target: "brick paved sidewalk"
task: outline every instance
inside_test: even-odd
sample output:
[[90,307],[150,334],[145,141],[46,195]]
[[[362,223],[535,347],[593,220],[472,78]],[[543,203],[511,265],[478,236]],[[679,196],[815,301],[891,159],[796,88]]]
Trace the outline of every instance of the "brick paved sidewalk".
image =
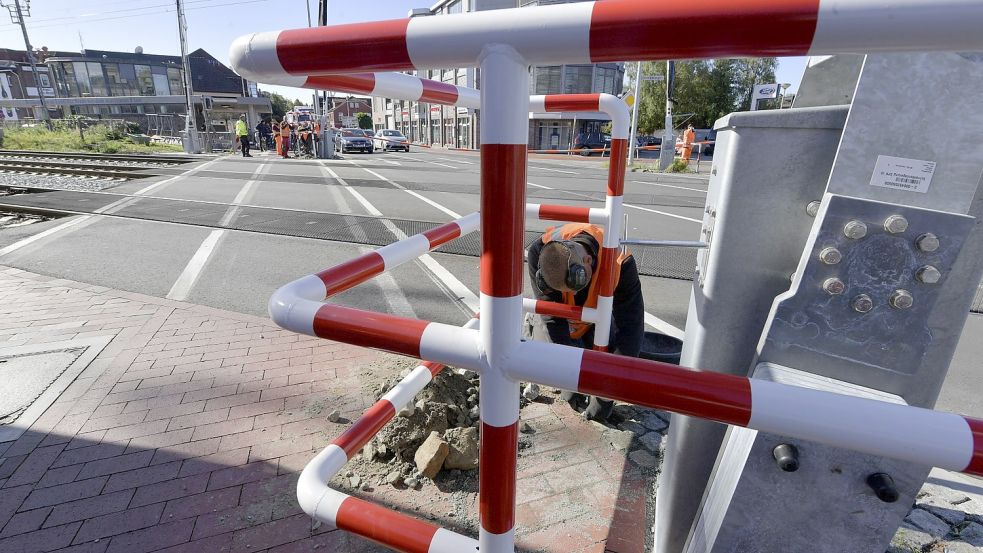
[[[107,346],[17,441],[0,443],[0,552],[46,551],[99,552],[284,552],[307,551],[374,552],[384,549],[341,532],[315,524],[297,507],[294,495],[297,474],[312,456],[345,428],[307,407],[315,402],[354,421],[369,404],[356,370],[379,359],[375,352],[279,330],[266,319],[69,281],[0,266],[0,348],[51,343],[102,336],[112,337]],[[535,404],[523,413],[536,432],[519,459],[519,551],[642,553],[647,531],[646,508],[655,479],[625,462],[625,453],[612,449],[601,430],[564,407]],[[420,492],[382,486],[361,496],[432,519],[450,528],[460,527],[451,512],[451,495],[428,485]]]

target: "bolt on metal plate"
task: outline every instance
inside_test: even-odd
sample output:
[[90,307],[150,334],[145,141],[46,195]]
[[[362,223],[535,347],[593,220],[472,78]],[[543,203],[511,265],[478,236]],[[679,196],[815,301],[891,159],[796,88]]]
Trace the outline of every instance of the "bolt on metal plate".
[[812,201],[807,204],[806,209],[806,213],[811,217],[815,217],[818,213],[821,203],[820,201]]
[[936,267],[929,265],[925,265],[918,269],[915,274],[917,280],[922,283],[927,284],[937,284],[941,279],[941,272]]
[[844,227],[844,235],[850,239],[857,240],[864,238],[867,234],[867,225],[863,222],[859,220],[851,220]]
[[913,304],[913,297],[907,290],[899,289],[893,293],[890,299],[890,305],[897,309],[909,309]]
[[845,290],[845,285],[843,281],[838,278],[833,277],[825,280],[822,286],[824,290],[831,295],[837,295],[842,294]]
[[867,313],[873,309],[873,302],[870,296],[865,294],[861,294],[855,297],[854,297],[851,303],[853,309],[859,313]]
[[828,247],[823,249],[820,253],[819,257],[821,261],[825,264],[830,265],[834,265],[839,263],[842,259],[842,254],[837,248],[833,247]]
[[920,251],[927,252],[933,252],[937,251],[940,245],[938,237],[931,233],[925,233],[918,237],[915,242],[916,246]]
[[891,215],[885,219],[884,227],[887,232],[894,234],[899,234],[905,232],[908,227],[908,221],[904,216],[898,215]]

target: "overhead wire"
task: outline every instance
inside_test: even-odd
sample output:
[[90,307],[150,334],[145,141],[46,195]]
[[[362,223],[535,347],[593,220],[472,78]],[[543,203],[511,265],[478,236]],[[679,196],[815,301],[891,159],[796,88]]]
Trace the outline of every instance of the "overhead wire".
[[[153,11],[142,11],[132,14],[94,19],[86,19],[78,22],[82,24],[92,23],[161,14],[170,13],[175,13],[176,9],[170,4],[161,4],[153,6],[146,6],[135,8],[128,10],[116,10],[120,11],[150,10],[154,8],[170,8]],[[241,1],[190,7],[185,9],[185,11],[194,11],[229,6],[236,6],[255,3],[268,2],[272,0],[241,0]],[[72,19],[77,20],[80,16],[67,16],[65,17],[51,18],[35,20],[31,23],[43,22],[41,23],[48,23],[39,25],[31,24],[30,29],[58,27],[64,26],[66,23],[53,23],[56,21],[67,19]],[[210,0],[188,0],[185,4],[200,3],[208,2]]]

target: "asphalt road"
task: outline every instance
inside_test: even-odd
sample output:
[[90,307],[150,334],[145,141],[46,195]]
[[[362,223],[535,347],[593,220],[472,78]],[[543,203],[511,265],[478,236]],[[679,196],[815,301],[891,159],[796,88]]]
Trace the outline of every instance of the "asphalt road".
[[[269,297],[281,284],[368,252],[371,246],[185,224],[156,222],[117,216],[109,208],[104,214],[69,217],[0,232],[0,265],[126,290],[264,316]],[[135,196],[125,201],[134,206],[148,197],[216,202],[226,224],[245,216],[237,206],[261,206],[303,211],[444,222],[479,209],[479,165],[476,153],[415,149],[409,153],[350,154],[339,160],[285,160],[257,153],[254,158],[225,157],[184,167],[184,174],[131,181],[107,191]],[[458,255],[431,253],[431,259],[411,262],[336,297],[336,303],[452,324],[463,324],[477,304],[478,258]],[[699,237],[710,162],[703,161],[701,175],[627,174],[625,196],[630,238],[694,240]],[[528,167],[528,201],[601,207],[607,172],[600,159],[531,157]],[[649,323],[664,332],[679,334],[685,323],[690,281],[642,277]],[[942,407],[983,417],[983,401],[966,386],[976,371],[959,370],[943,393]],[[956,361],[974,364],[970,341],[965,339]],[[978,328],[982,318],[974,314],[967,329]],[[548,224],[530,221],[527,228],[540,231]]]

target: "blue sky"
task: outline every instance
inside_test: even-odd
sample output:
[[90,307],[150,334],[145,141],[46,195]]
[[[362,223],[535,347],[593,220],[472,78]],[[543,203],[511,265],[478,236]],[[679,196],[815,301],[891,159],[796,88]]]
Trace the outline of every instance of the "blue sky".
[[[80,50],[80,41],[87,49],[130,51],[141,45],[146,53],[178,55],[179,50],[174,0],[32,0],[28,28],[32,44],[36,47],[46,46],[54,50]],[[229,45],[236,37],[250,32],[302,27],[307,26],[306,0],[185,0],[187,13],[189,49],[203,48],[223,62],[227,62]],[[433,0],[330,0],[329,5],[329,24],[335,24],[405,17],[409,10],[416,7],[429,7]],[[796,90],[805,64],[805,58],[784,58],[780,62],[777,78],[779,82],[792,83],[791,91]],[[22,49],[24,45],[19,27],[11,24],[7,14],[0,10],[0,47]],[[291,98],[307,99],[311,93],[298,89],[260,85],[262,89],[277,91]],[[317,0],[309,0],[312,19],[316,19]],[[7,4],[14,0],[3,0]]]

